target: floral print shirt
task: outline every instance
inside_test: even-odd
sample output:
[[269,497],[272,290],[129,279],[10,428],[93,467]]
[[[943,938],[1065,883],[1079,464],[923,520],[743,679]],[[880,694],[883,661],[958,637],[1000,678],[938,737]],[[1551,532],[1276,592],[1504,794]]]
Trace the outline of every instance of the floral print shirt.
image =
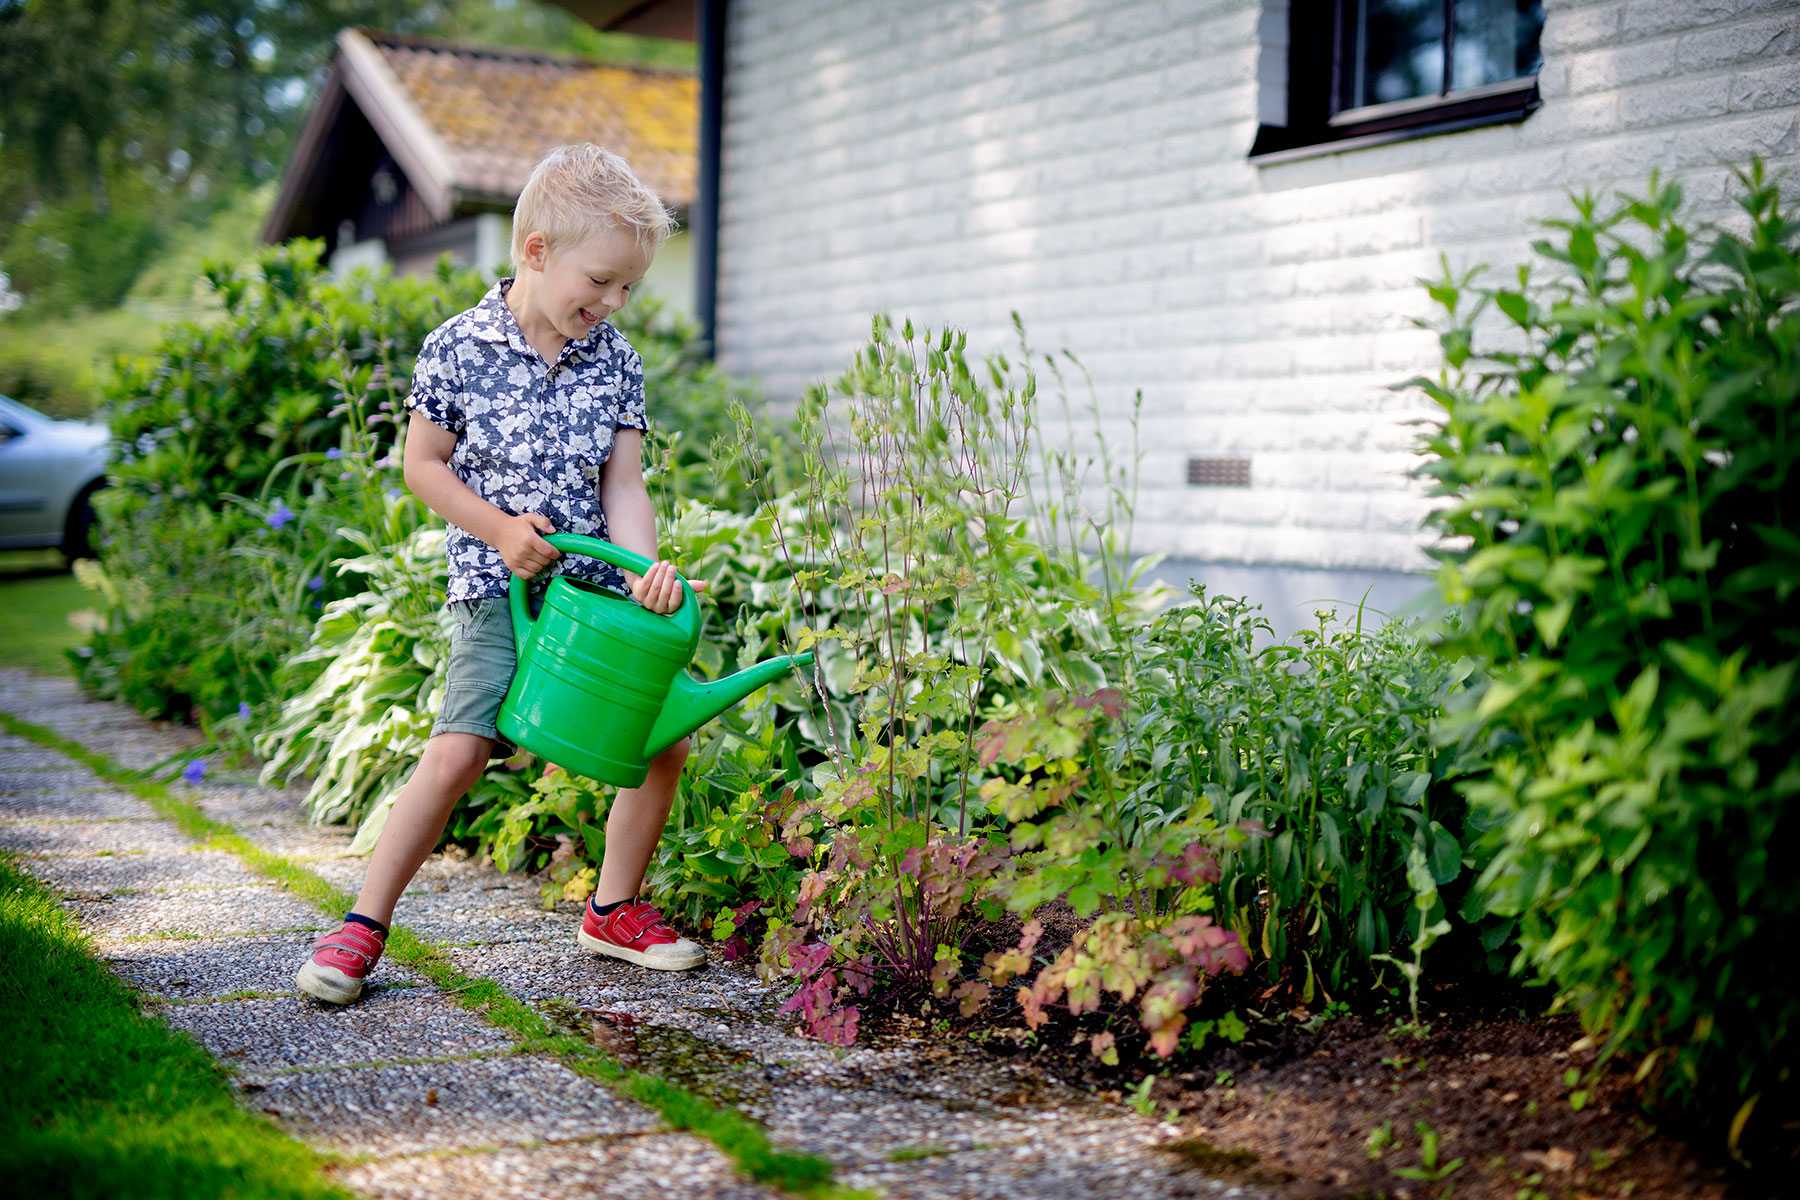
[[[459,437],[448,465],[477,494],[510,515],[539,512],[560,532],[608,537],[600,496],[600,483],[618,429],[647,429],[641,359],[622,334],[603,321],[584,340],[568,342],[553,365],[527,342],[504,298],[513,281],[502,278],[475,307],[455,316],[427,335],[416,365],[407,407]],[[513,575],[496,549],[454,523],[448,528],[449,602],[506,595]],[[625,585],[617,569],[586,556],[568,555],[553,564],[548,574],[564,573],[619,589]]]

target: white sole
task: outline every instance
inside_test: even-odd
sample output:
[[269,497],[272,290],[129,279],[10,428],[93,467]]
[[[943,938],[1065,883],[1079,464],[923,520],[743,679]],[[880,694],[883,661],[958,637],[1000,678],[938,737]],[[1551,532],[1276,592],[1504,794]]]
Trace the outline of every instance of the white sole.
[[690,954],[679,957],[670,954],[652,955],[602,941],[586,933],[584,929],[578,929],[577,934],[578,940],[585,948],[647,968],[661,970],[690,970],[704,963],[706,956],[704,949],[693,943],[694,949]]
[[298,990],[319,1000],[338,1005],[347,1005],[359,998],[363,985],[361,980],[353,980],[330,968],[321,967],[309,960],[300,969],[294,982]]

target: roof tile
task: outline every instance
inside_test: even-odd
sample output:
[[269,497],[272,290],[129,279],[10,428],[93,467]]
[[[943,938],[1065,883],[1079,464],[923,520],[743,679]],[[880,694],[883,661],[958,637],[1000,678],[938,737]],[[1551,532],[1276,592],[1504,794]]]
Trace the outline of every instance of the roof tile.
[[625,157],[642,180],[670,206],[689,206],[696,192],[698,80],[690,73],[617,65],[534,53],[471,47],[363,30],[384,58],[418,113],[443,143],[454,165],[454,186],[469,200],[511,204],[542,153],[557,145],[590,140]]

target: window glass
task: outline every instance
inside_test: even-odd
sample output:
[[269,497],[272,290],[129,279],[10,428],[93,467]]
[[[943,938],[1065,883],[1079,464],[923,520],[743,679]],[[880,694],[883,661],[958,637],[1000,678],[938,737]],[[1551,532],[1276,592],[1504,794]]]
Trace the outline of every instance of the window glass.
[[1451,88],[1468,88],[1534,74],[1540,66],[1539,38],[1544,20],[1543,5],[1537,0],[1456,0]]
[[1342,7],[1345,18],[1339,110],[1438,94],[1443,88],[1444,0],[1351,0]]

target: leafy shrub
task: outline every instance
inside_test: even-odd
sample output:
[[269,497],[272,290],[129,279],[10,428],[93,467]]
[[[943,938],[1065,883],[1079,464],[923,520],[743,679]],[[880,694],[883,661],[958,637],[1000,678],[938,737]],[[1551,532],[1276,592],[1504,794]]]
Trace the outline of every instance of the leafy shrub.
[[[1489,772],[1465,783],[1467,802],[1495,826],[1482,882],[1490,909],[1518,921],[1518,968],[1548,976],[1610,1053],[1644,1054],[1640,1074],[1655,1090],[1715,1115],[1792,1105],[1799,1000],[1784,947],[1796,941],[1800,886],[1791,867],[1799,776],[1793,593],[1800,576],[1800,541],[1793,532],[1795,395],[1800,394],[1800,226],[1758,164],[1741,176],[1747,233],[1708,228],[1698,242],[1683,220],[1680,189],[1653,181],[1649,193],[1604,213],[1590,196],[1535,250],[1558,267],[1547,282],[1522,269],[1517,287],[1492,288],[1448,276],[1430,290],[1443,308],[1444,373],[1417,382],[1444,411],[1424,436],[1425,472],[1447,503],[1436,515],[1443,592],[1468,618],[1448,650],[1485,658],[1492,672],[1460,719],[1500,739]],[[1472,322],[1491,305],[1511,324],[1505,345],[1477,355]]]
[[345,393],[378,388],[391,397],[404,395],[418,347],[433,327],[479,300],[488,283],[477,271],[444,268],[428,278],[359,274],[337,282],[321,272],[321,243],[301,240],[264,251],[250,272],[233,265],[210,265],[207,275],[224,311],[223,319],[209,324],[190,322],[171,327],[153,356],[130,365],[107,396],[115,442],[114,484],[143,503],[159,497],[213,507],[225,496],[259,492],[277,466],[293,456],[340,447],[349,421]]
[[[1193,601],[1162,613],[1137,644],[1132,707],[1139,715],[1136,747],[1116,746],[1146,760],[1131,767],[1140,792],[1154,796],[1163,813],[1204,812],[1225,828],[1250,820],[1270,834],[1221,854],[1220,919],[1254,948],[1272,980],[1286,976],[1301,1001],[1378,981],[1381,961],[1403,936],[1409,943],[1448,915],[1436,889],[1457,880],[1463,871],[1464,805],[1448,781],[1481,759],[1472,739],[1440,748],[1431,737],[1445,701],[1459,691],[1473,664],[1442,659],[1418,632],[1397,622],[1366,631],[1360,618],[1338,626],[1322,611],[1317,626],[1276,643],[1266,622],[1244,600],[1194,588]],[[1415,856],[1429,874],[1428,886],[1412,875]],[[1169,818],[1147,809],[1140,819],[1152,822]],[[1422,911],[1416,901],[1428,889],[1431,900]]]
[[429,514],[399,491],[397,424],[413,356],[425,333],[481,293],[475,273],[446,271],[431,280],[360,276],[334,283],[320,274],[317,243],[297,242],[262,253],[254,276],[227,266],[209,271],[225,313],[214,324],[185,323],[168,330],[155,355],[127,366],[107,395],[115,445],[110,486],[95,501],[105,530],[100,563],[125,603],[110,606],[81,662],[84,684],[155,713],[213,720],[271,696],[280,664],[304,645],[317,612],[342,593],[332,561],[368,550],[340,530],[356,530],[394,547]]

